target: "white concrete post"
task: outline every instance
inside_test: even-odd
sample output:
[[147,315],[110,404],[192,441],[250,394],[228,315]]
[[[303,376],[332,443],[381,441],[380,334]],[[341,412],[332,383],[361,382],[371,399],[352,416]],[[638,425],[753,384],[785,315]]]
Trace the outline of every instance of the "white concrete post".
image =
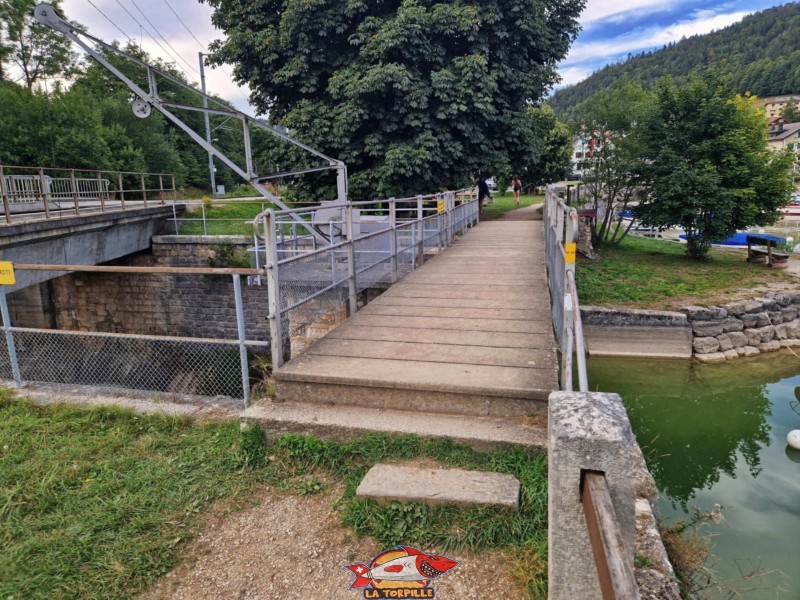
[[633,566],[635,525],[634,520],[635,500],[636,444],[622,400],[617,394],[578,392],[552,392],[549,397],[548,452],[548,600],[566,600],[602,598],[581,498],[582,471],[597,471],[605,474],[619,525],[626,557]]
[[389,216],[390,238],[391,270],[391,284],[397,282],[398,278],[398,261],[397,252],[398,248],[397,239],[396,198],[389,198]]
[[0,286],[0,314],[2,317],[4,331],[6,339],[7,347],[14,383],[17,388],[22,387],[22,382],[17,353],[9,314],[5,289],[3,286]]
[[358,311],[357,298],[356,263],[354,234],[353,223],[353,209],[349,203],[344,209],[345,213],[345,219],[347,242],[346,248],[347,254],[348,278],[348,298],[350,315],[354,314]]
[[281,317],[281,299],[280,295],[277,242],[274,232],[275,215],[273,209],[269,209],[264,217],[264,229],[265,263],[268,291],[268,317],[270,326],[271,360],[273,370],[277,369],[284,363],[283,354],[282,324]]
[[424,222],[423,199],[420,194],[417,198],[417,211],[418,233],[417,261],[417,265],[421,267],[424,262]]
[[240,353],[241,374],[242,378],[244,408],[248,408],[250,398],[249,375],[249,367],[246,344],[246,335],[244,317],[241,282],[241,275],[232,275],[234,288],[234,295],[237,325],[238,341]]

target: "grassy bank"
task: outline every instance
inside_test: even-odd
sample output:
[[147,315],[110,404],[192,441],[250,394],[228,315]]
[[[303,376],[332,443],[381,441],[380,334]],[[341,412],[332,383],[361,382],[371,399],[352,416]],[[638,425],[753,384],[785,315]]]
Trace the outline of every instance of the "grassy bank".
[[[507,212],[515,208],[512,194],[504,196],[498,194],[494,194],[494,201],[484,206],[484,213],[481,219],[487,221],[496,219],[501,217]],[[520,207],[525,207],[534,204],[542,203],[544,200],[544,196],[527,195],[529,196],[520,196]]]
[[[262,210],[271,206],[270,202],[250,201],[233,201],[229,203],[211,203],[202,207],[198,206],[192,211],[185,214],[179,230],[181,235],[202,235],[206,233],[210,235],[244,235],[252,238],[253,232],[252,221]],[[205,211],[206,225],[204,230],[203,217]]]
[[[335,503],[342,520],[360,534],[373,535],[387,545],[400,542],[445,550],[506,547],[518,568],[531,597],[546,597],[546,461],[543,456],[516,450],[483,453],[446,441],[376,435],[343,445],[289,434],[265,447],[260,430],[241,433],[237,422],[195,424],[184,418],[138,415],[115,409],[78,409],[64,405],[41,407],[13,398],[5,390],[0,395],[0,539],[0,597],[33,599],[82,598],[130,598],[174,565],[180,547],[198,531],[211,506],[220,502],[234,509],[242,507],[260,486],[268,485],[300,495],[316,494],[330,478],[345,481],[345,494]],[[522,481],[522,508],[518,514],[496,509],[465,509],[393,503],[387,506],[355,500],[355,487],[368,468],[379,461],[424,460],[446,465],[512,473]]]
[[759,286],[792,281],[791,275],[783,271],[770,269],[763,265],[747,263],[744,252],[729,249],[713,248],[705,262],[686,259],[684,246],[677,243],[627,236],[620,246],[602,246],[597,249],[602,258],[596,261],[578,260],[577,280],[581,303],[587,305],[623,306],[635,308],[674,309],[684,305],[697,303],[707,305],[729,302],[737,292]]

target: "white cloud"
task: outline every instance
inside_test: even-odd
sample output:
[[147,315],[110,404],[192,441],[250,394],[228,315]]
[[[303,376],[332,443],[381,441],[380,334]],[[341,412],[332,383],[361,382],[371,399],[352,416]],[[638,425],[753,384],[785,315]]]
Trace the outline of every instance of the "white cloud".
[[664,0],[589,0],[585,9],[581,15],[580,22],[585,27],[589,27],[600,21],[619,22],[634,15],[649,14],[674,9],[677,2],[664,2]]
[[666,27],[656,27],[639,30],[607,40],[585,43],[578,42],[574,44],[563,64],[562,72],[586,63],[597,64],[630,52],[634,53],[678,41],[684,37],[708,33],[725,27],[739,21],[752,11],[743,11],[718,15],[708,11],[701,11],[690,20],[676,23]]
[[587,67],[568,67],[559,70],[562,80],[555,88],[558,88],[574,84],[586,78],[592,74],[593,70]]
[[[86,0],[63,0],[62,13],[65,18],[76,21],[86,26],[88,33],[109,43],[115,39],[125,44],[128,40],[120,30],[139,44],[151,55],[170,63],[174,62],[199,89],[199,74],[198,53],[206,50],[205,46],[209,41],[222,37],[222,33],[214,28],[211,22],[212,7],[196,0],[171,0],[155,2],[148,0],[119,0],[128,12],[124,10],[116,0],[92,0],[94,7]],[[208,90],[231,101],[238,109],[251,114],[255,113],[247,103],[248,87],[238,87],[225,72],[232,73],[232,66],[226,66],[223,70],[206,68],[206,82]],[[169,43],[169,47],[153,29],[153,24]],[[137,9],[136,4],[145,12],[146,20]],[[182,24],[181,19],[191,31],[194,38]],[[170,5],[178,15],[180,19],[169,9]],[[159,44],[153,41],[148,31],[152,34]]]

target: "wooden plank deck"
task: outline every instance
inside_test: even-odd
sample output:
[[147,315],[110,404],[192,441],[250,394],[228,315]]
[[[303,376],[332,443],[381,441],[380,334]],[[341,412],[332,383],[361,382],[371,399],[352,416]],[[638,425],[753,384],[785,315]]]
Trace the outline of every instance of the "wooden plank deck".
[[543,223],[539,221],[495,221],[482,223],[416,271],[404,278],[301,354],[275,372],[279,399],[389,409],[508,417],[544,413],[547,395],[558,388],[556,343],[552,331],[544,261]]

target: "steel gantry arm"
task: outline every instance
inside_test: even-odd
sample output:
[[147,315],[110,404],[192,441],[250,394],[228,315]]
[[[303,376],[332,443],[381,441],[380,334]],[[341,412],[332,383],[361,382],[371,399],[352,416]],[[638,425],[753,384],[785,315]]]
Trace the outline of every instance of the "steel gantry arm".
[[[34,16],[39,23],[63,34],[79,46],[90,56],[124,83],[138,98],[134,102],[134,113],[142,117],[149,116],[152,107],[191,137],[195,142],[251,184],[260,193],[282,209],[289,210],[286,205],[266,188],[263,182],[278,177],[331,169],[337,169],[337,189],[338,201],[347,202],[347,172],[345,163],[327,156],[286,134],[260,122],[246,114],[234,109],[211,96],[95,37],[78,29],[58,15],[51,5],[42,2],[34,10]],[[325,162],[323,166],[260,176],[254,171],[249,129],[254,126],[267,131],[274,136],[298,147]],[[244,137],[245,155],[245,166],[240,166],[196,132],[169,109],[203,112],[208,115],[219,115],[237,119],[241,122]],[[186,90],[198,95],[209,103],[211,107],[200,107],[165,101],[159,97],[156,81],[157,75]],[[89,41],[146,69],[149,91],[145,91],[113,65],[90,45]],[[300,223],[313,235],[321,241],[327,241],[305,221],[293,213],[288,213],[292,218]]]

